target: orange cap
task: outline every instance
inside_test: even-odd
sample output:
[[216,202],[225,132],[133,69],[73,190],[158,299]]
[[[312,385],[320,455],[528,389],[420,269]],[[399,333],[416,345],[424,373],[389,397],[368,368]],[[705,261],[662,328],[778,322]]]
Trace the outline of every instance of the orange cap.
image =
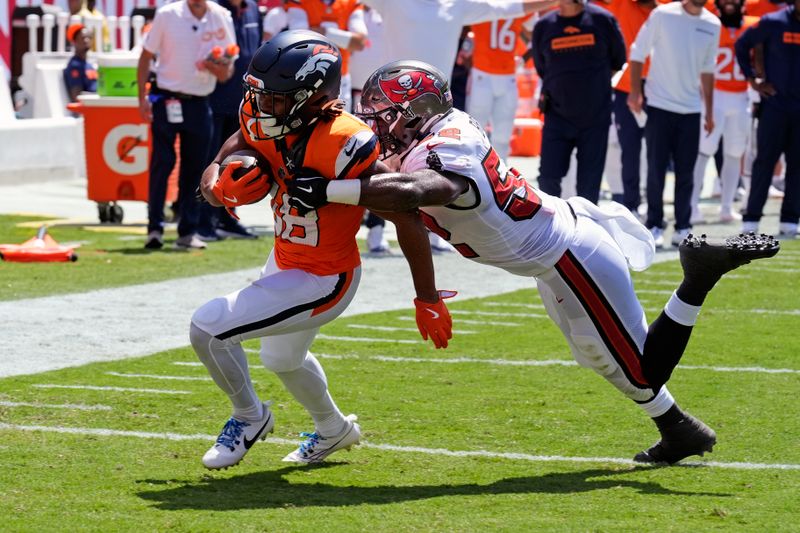
[[69,42],[74,42],[75,38],[80,31],[86,27],[82,24],[78,23],[77,24],[73,24],[68,27],[66,34],[67,38]]

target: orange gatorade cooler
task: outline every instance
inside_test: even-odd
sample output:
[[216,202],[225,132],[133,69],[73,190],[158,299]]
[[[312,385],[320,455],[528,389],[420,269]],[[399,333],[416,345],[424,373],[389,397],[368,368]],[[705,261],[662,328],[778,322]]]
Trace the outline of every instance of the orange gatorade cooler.
[[540,156],[542,132],[542,123],[540,119],[524,118],[515,118],[514,125],[510,142],[510,153],[512,156],[533,157]]
[[[96,95],[80,95],[78,104],[69,104],[69,109],[84,115],[84,134],[87,169],[87,198],[97,202],[101,221],[122,222],[122,208],[115,203],[120,200],[148,201],[149,166],[151,150],[150,125],[141,119],[138,108],[138,99],[134,97],[103,97]],[[166,201],[173,202],[177,197],[177,174],[179,167],[179,158],[169,180]],[[176,153],[179,154],[179,147],[176,139]]]

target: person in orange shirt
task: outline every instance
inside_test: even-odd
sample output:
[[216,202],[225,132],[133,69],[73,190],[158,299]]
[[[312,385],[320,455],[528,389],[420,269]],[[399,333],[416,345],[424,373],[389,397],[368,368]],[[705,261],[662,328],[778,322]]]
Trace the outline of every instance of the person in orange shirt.
[[741,220],[741,216],[733,211],[733,203],[740,176],[741,161],[746,149],[751,127],[747,89],[748,85],[735,58],[734,45],[739,36],[748,28],[758,22],[757,17],[743,16],[744,0],[715,0],[715,7],[712,12],[717,13],[722,23],[716,66],[714,94],[714,128],[709,134],[701,134],[699,146],[699,151],[694,170],[694,184],[692,198],[692,220],[702,220],[698,205],[708,161],[716,152],[724,135],[723,162],[720,174],[721,182],[721,202],[719,216],[721,222],[728,223]]
[[745,13],[750,16],[759,18],[767,14],[781,10],[788,5],[782,0],[746,0],[745,5]]
[[467,95],[466,110],[490,135],[494,147],[500,157],[506,159],[509,153],[511,137],[518,99],[518,90],[516,82],[516,57],[517,43],[519,39],[529,42],[533,24],[533,16],[525,18],[504,19],[472,25],[473,40],[472,66],[469,79]]
[[[261,403],[250,380],[247,359],[241,345],[244,340],[260,338],[262,364],[278,376],[286,388],[311,416],[316,429],[284,461],[306,463],[323,461],[331,453],[358,443],[361,431],[354,415],[344,416],[329,394],[325,374],[318,360],[308,351],[320,327],[337,317],[352,300],[360,279],[360,256],[355,237],[363,214],[361,206],[336,204],[302,211],[288,204],[287,182],[310,174],[359,188],[358,177],[378,172],[379,140],[367,125],[344,111],[339,96],[342,56],[334,44],[319,34],[306,30],[286,30],[262,45],[255,54],[244,77],[245,96],[240,106],[240,129],[226,141],[202,176],[201,193],[210,204],[229,208],[257,201],[270,192],[275,225],[275,245],[258,279],[249,286],[204,304],[193,315],[190,328],[190,343],[220,389],[228,395],[234,410],[216,442],[203,457],[203,464],[211,470],[237,465],[256,440],[265,438],[275,424],[268,402]],[[436,347],[447,347],[452,321],[435,287],[432,262],[425,227],[421,221],[398,231],[398,239],[408,259],[417,294],[416,305],[420,333],[433,338]],[[257,150],[265,170],[254,168],[235,180],[234,173],[241,165],[231,161],[220,174],[220,164],[229,155],[244,149]],[[399,222],[413,213],[389,214],[388,219]]]
[[[641,202],[641,155],[644,137],[644,124],[633,115],[627,105],[627,99],[631,89],[630,72],[626,64],[614,87],[613,117],[621,152],[621,168],[623,191],[622,198],[613,198],[635,213]],[[634,41],[639,30],[647,19],[650,13],[661,1],[651,0],[602,0],[597,4],[612,12],[618,21],[625,42],[626,52]],[[642,78],[646,78],[649,62],[649,58],[645,64]]]
[[341,49],[342,57],[342,82],[340,96],[345,102],[345,109],[352,112],[352,84],[349,69],[350,52],[363,50],[367,43],[367,28],[364,16],[363,6],[359,0],[287,0],[286,5],[289,29],[308,29],[323,34]]

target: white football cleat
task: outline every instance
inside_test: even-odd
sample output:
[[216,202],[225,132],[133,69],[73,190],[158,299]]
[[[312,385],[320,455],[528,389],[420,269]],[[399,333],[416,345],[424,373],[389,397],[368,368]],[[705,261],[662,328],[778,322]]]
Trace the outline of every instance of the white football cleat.
[[360,426],[356,422],[358,416],[351,414],[345,417],[346,423],[346,427],[339,435],[331,437],[323,437],[317,433],[303,433],[300,435],[308,438],[301,443],[298,449],[292,452],[283,458],[283,462],[311,463],[321,462],[331,454],[341,449],[349,449],[354,445],[359,444],[361,433]]
[[231,417],[225,425],[215,444],[206,452],[202,459],[204,466],[209,469],[221,469],[233,466],[240,462],[243,457],[257,440],[264,440],[268,434],[273,431],[275,422],[274,417],[269,408],[272,402],[263,402],[263,416],[258,422],[247,422]]

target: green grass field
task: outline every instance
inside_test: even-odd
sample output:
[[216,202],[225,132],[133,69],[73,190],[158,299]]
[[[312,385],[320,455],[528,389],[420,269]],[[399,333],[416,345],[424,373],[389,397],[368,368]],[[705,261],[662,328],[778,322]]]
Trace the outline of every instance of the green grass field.
[[[551,531],[797,531],[800,520],[800,411],[795,400],[800,389],[798,285],[800,242],[789,242],[775,259],[746,266],[719,284],[707,301],[687,351],[669,386],[680,405],[718,431],[716,451],[680,467],[635,467],[627,461],[657,440],[657,432],[644,413],[593,372],[574,365],[559,331],[546,317],[534,289],[475,300],[456,300],[450,304],[457,332],[448,350],[437,350],[418,341],[411,310],[340,318],[322,329],[313,349],[326,369],[333,396],[345,413],[358,413],[365,443],[349,452],[338,452],[324,466],[294,466],[280,461],[298,441],[297,432],[311,430],[309,418],[258,360],[257,343],[247,343],[253,379],[262,398],[273,400],[277,423],[270,440],[256,445],[239,466],[220,472],[207,472],[199,461],[229,415],[229,405],[188,347],[131,359],[0,380],[0,513],[3,531]],[[201,253],[125,253],[140,246],[116,235],[73,228],[52,230],[58,240],[87,241],[78,264],[69,265],[0,265],[0,299],[8,300],[249,267],[262,263],[269,238],[259,243],[222,242]],[[657,264],[634,278],[650,319],[655,318],[681,273],[678,263]],[[19,242],[31,232],[1,225],[0,242]],[[41,283],[55,269],[70,285]],[[370,342],[344,340],[340,337],[375,338]],[[95,390],[83,386],[140,390]]]

